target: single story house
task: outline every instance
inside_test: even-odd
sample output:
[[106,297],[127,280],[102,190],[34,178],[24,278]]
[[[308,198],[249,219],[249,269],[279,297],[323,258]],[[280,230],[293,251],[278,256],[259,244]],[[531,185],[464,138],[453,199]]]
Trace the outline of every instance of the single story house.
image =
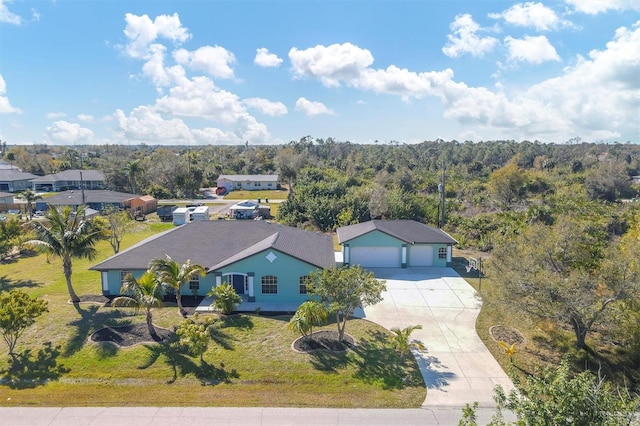
[[14,202],[14,195],[11,193],[4,192],[0,192],[0,204],[13,204]]
[[92,170],[66,170],[55,174],[51,174],[36,178],[32,180],[32,189],[35,191],[42,191],[53,192],[84,188],[92,190],[101,189],[105,189],[105,178],[103,172]]
[[18,167],[10,163],[3,160],[0,160],[0,170],[5,170],[12,169],[16,170],[21,171]]
[[238,190],[274,190],[278,189],[279,176],[277,175],[220,175],[216,183],[217,187],[225,187],[227,191]]
[[140,197],[133,194],[104,190],[68,190],[36,201],[36,210],[43,211],[47,209],[49,205],[59,207],[70,206],[74,209],[81,204],[98,211],[102,211],[108,208],[124,209],[131,200]]
[[337,233],[339,242],[342,247],[342,259],[344,265],[360,265],[365,268],[370,267],[388,267],[401,268],[423,266],[445,267],[451,265],[452,257],[452,248],[457,242],[444,231],[413,220],[374,220],[338,228]]
[[204,267],[206,271],[205,277],[196,277],[184,286],[182,294],[206,295],[215,286],[228,282],[246,301],[260,303],[301,303],[308,299],[305,281],[311,271],[335,266],[333,241],[330,236],[262,221],[225,221],[193,221],[151,237],[117,254],[90,268],[101,273],[102,293],[107,296],[121,295],[121,284],[129,272],[137,277],[142,275],[152,260],[170,257],[181,264],[189,260]]
[[0,191],[12,192],[17,192],[32,188],[32,180],[39,177],[36,175],[23,172],[17,169],[7,168],[9,169],[0,169]]

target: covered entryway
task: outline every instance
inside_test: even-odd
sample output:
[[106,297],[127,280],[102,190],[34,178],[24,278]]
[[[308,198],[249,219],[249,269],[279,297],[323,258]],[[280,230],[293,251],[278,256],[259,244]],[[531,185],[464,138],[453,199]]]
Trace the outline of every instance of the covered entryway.
[[349,263],[353,265],[360,265],[363,267],[401,267],[400,247],[355,247],[351,249]]
[[229,274],[224,277],[223,281],[233,286],[234,290],[238,295],[242,295],[246,293],[247,281],[246,275],[240,274]]
[[409,266],[433,266],[433,247],[429,245],[416,245],[410,246],[409,255]]

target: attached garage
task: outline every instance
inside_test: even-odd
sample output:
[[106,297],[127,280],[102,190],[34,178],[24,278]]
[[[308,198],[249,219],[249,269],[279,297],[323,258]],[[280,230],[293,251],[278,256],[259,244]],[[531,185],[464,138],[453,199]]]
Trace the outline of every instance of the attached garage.
[[429,245],[416,245],[410,246],[409,253],[409,257],[408,264],[411,266],[433,266],[433,246]]
[[350,258],[350,264],[356,265],[360,265],[363,267],[401,267],[401,259],[400,248],[396,247],[355,247],[351,249]]
[[366,268],[385,267],[405,268],[410,267],[445,267],[451,265],[452,253],[452,248],[457,242],[444,231],[413,220],[374,220],[338,228],[338,240],[342,247],[342,260],[344,265],[360,265]]

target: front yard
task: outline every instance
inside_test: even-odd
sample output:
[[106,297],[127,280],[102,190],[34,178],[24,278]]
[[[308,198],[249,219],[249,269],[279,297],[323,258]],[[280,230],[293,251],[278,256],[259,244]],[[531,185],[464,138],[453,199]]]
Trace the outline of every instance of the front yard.
[[[118,348],[110,344],[96,344],[89,341],[90,334],[104,326],[144,322],[144,315],[134,315],[130,309],[117,309],[89,303],[69,304],[60,260],[39,255],[0,264],[0,291],[18,288],[49,301],[49,309],[18,343],[17,352],[32,351],[25,363],[30,371],[8,372],[9,358],[4,344],[0,344],[0,404],[18,406],[104,406],[109,405],[142,406],[266,406],[378,408],[386,407],[418,408],[425,399],[426,390],[415,360],[411,357],[404,362],[386,344],[387,330],[363,320],[351,320],[346,331],[357,340],[357,347],[345,353],[300,354],[291,350],[291,343],[297,336],[286,328],[289,316],[235,315],[219,319],[215,332],[215,339],[202,359],[185,356],[169,359],[159,345],[140,345],[130,348]],[[113,253],[106,241],[99,244],[99,257],[95,261],[75,260],[73,279],[78,295],[100,295],[100,277],[98,272],[88,271],[88,267]],[[182,321],[174,305],[154,310],[154,325],[171,329]],[[122,247],[127,247],[161,229],[163,225],[139,223],[137,231],[126,237]],[[174,382],[174,367],[177,374]]]

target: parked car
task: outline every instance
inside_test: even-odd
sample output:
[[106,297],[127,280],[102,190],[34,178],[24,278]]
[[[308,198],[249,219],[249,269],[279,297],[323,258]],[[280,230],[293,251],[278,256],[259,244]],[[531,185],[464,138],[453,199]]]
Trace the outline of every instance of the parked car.
[[227,188],[223,186],[221,187],[217,187],[216,190],[216,195],[220,195],[221,196],[226,194],[227,192]]

